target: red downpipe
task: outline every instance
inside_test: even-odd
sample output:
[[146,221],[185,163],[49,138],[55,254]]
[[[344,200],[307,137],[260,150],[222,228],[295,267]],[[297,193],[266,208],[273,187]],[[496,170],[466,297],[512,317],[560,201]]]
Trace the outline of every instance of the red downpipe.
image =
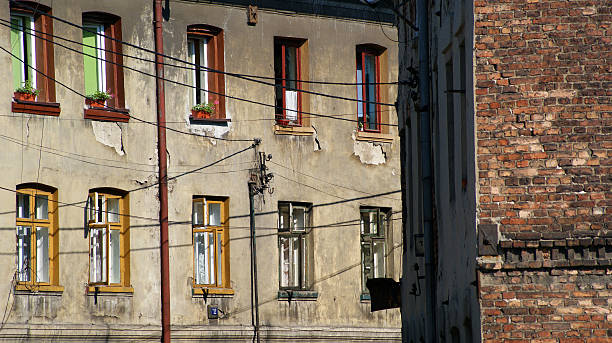
[[160,218],[160,245],[161,267],[161,299],[162,321],[162,342],[167,343],[171,342],[170,317],[170,294],[168,230],[168,204],[166,142],[166,136],[165,101],[163,57],[162,0],[154,0],[154,24],[155,44],[156,58],[155,56],[156,80],[157,115],[158,137],[159,184]]

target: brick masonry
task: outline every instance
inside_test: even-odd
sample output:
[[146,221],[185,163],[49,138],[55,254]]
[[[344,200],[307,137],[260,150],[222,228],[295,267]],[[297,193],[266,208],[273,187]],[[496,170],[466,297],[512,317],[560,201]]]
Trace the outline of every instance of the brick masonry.
[[555,0],[508,0],[492,1],[476,0],[474,4],[475,92],[478,198],[478,225],[495,225],[499,233],[498,256],[481,259],[479,266],[482,337],[485,342],[612,342],[612,26],[612,3],[608,0],[567,1]]

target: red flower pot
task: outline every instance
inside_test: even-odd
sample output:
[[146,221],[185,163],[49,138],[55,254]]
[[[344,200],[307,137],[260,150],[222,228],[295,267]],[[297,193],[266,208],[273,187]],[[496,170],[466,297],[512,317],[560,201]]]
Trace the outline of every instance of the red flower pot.
[[210,112],[205,111],[201,110],[191,110],[193,120],[194,119],[208,119],[212,118],[213,114]]
[[14,97],[16,100],[23,101],[29,101],[34,102],[36,98],[36,94],[27,93],[15,92],[14,93]]
[[100,100],[86,99],[86,105],[87,105],[91,108],[104,108],[106,103],[106,101],[104,100]]

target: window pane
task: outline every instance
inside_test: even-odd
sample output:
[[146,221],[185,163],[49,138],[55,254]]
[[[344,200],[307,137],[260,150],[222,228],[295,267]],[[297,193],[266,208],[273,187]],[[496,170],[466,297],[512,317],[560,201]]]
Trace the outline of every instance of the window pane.
[[106,280],[106,266],[104,262],[106,257],[105,237],[105,233],[106,229],[92,228],[90,231],[90,282],[94,283],[105,282]]
[[33,38],[32,34],[36,34],[30,30],[34,29],[34,18],[29,16],[23,17],[25,29],[23,35],[25,44],[23,44],[24,50],[25,63],[24,67],[25,71],[25,79],[31,81],[32,86],[36,89],[36,73],[33,68],[36,68],[35,47],[33,43]]
[[49,219],[48,214],[48,196],[39,194],[35,196],[35,218],[38,219]]
[[203,223],[203,211],[204,207],[202,202],[196,201],[198,202],[193,202],[192,217],[193,226],[194,225],[202,225]]
[[385,236],[387,232],[387,228],[388,222],[387,217],[387,213],[381,212],[379,212],[379,214],[378,218],[379,218],[378,222],[379,232],[379,236]]
[[214,263],[210,264],[210,259],[212,254],[214,262],[214,243],[215,242],[209,243],[212,238],[212,233],[204,232],[195,233],[194,244],[194,248],[195,250],[194,255],[196,259],[195,263],[196,265],[196,284],[209,284],[214,283],[214,275],[211,280],[211,269],[214,269]]
[[221,224],[221,204],[219,203],[209,203],[208,209],[209,211],[209,225],[216,226],[220,226]]
[[[356,60],[356,83],[363,83],[363,76],[362,53],[357,53]],[[358,112],[357,110],[358,116],[358,122],[363,123],[364,108],[364,104],[358,101]],[[357,85],[357,100],[364,100],[364,85]]]
[[286,119],[287,119],[291,121],[297,121],[298,117],[297,113],[298,107],[298,93],[299,92],[295,91],[286,90],[285,93],[285,99]]
[[289,253],[290,249],[289,244],[289,239],[286,237],[279,237],[279,244],[280,250],[279,254],[280,262],[279,260],[280,268],[280,287],[289,287],[289,263],[290,265]]
[[219,286],[223,286],[222,270],[223,256],[222,252],[223,250],[223,246],[222,233],[218,233],[217,236],[217,254],[216,252],[217,260],[217,282]]
[[105,223],[105,196],[96,194],[96,222],[99,223]]
[[10,17],[11,23],[11,32],[10,36],[11,46],[11,50],[12,54],[20,58],[12,57],[13,83],[13,89],[20,87],[25,80],[24,73],[24,64],[18,59],[23,59],[23,17],[12,16]]
[[[188,84],[193,86],[192,93],[190,100],[190,108],[194,106],[194,105],[198,103],[197,94],[197,77],[198,75],[195,69],[193,70],[188,70]],[[187,39],[188,47],[188,61],[194,64],[196,63],[196,54],[195,52],[196,40],[192,39]]]
[[120,199],[118,198],[110,198],[107,200],[108,212],[108,221],[111,222],[116,223],[120,222],[120,214],[119,216],[120,210],[119,205]]
[[289,204],[283,204],[283,205],[279,205],[279,231],[289,231],[291,223],[290,218]]
[[367,279],[372,278],[372,262],[371,245],[368,243],[362,243],[362,290],[367,291],[366,283]]
[[277,43],[274,47],[274,61],[275,83],[275,114],[283,114],[283,91],[282,84],[283,86],[282,61],[282,45]]
[[374,272],[373,274],[375,278],[381,278],[385,276],[385,265],[384,261],[385,249],[385,245],[383,240],[375,240],[373,243],[373,264]]
[[94,199],[90,196],[88,196],[88,201],[87,205],[89,209],[89,214],[88,221],[94,221],[95,223],[95,206]]
[[370,233],[374,235],[377,235],[378,233],[378,211],[372,211],[370,212],[369,213]]
[[30,281],[30,243],[31,239],[30,234],[30,228],[23,226],[17,226],[17,236],[18,270],[18,281]]
[[294,207],[293,210],[293,215],[294,225],[293,227],[294,231],[299,231],[303,232],[305,229],[305,209],[301,207]]
[[114,230],[110,230],[110,244],[109,273],[109,283],[120,283],[121,279],[120,272],[120,230],[112,229]]
[[17,217],[20,218],[30,218],[30,213],[29,204],[30,196],[29,194],[17,193],[17,206],[16,204],[17,210]]
[[98,85],[99,70],[98,69],[98,62],[96,58],[98,56],[97,47],[98,40],[94,32],[97,32],[97,26],[84,26],[83,35],[83,47],[85,92],[86,95],[92,94],[99,90]]
[[[376,90],[376,57],[372,55],[365,54],[364,57],[365,76],[364,79],[366,85],[364,85],[366,91],[365,94],[365,100],[369,102],[377,102],[376,95],[377,97]],[[371,130],[377,129],[376,105],[373,103],[367,103],[366,110],[366,120],[367,128]]]
[[36,282],[49,282],[49,233],[47,227],[37,227],[36,230]]
[[297,69],[297,48],[290,46],[285,46],[285,68],[286,88],[288,90],[298,90],[297,83],[298,76]]
[[198,92],[200,93],[199,98],[200,103],[208,103],[208,96],[207,92],[208,88],[208,72],[204,69],[208,67],[207,54],[207,47],[208,49],[207,39],[202,39],[197,41],[199,46],[199,58],[198,65],[202,67],[199,72],[199,88]]
[[215,284],[215,253],[214,238],[214,234],[211,232],[207,232],[206,235],[206,241],[207,245],[206,252],[208,259],[208,264],[210,272],[209,275],[210,280],[209,284]]
[[361,227],[361,233],[364,234],[369,234],[373,233],[372,230],[372,218],[371,216],[372,212],[367,210],[361,212],[361,219],[360,223]]
[[301,253],[300,257],[301,261],[301,268],[302,282],[300,286],[303,288],[308,287],[309,283],[308,274],[308,268],[310,268],[310,266],[308,266],[308,258],[307,260],[308,250],[307,239],[303,238],[299,241],[301,241]]
[[300,277],[299,273],[301,268],[300,259],[300,237],[292,237],[291,244],[291,283],[290,283],[292,287],[299,287]]

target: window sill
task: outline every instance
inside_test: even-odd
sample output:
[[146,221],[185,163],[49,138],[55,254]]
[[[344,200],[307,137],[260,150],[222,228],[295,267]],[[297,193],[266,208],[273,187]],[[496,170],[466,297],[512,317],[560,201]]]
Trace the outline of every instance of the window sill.
[[301,300],[302,301],[316,301],[318,298],[318,291],[298,290],[278,290],[278,300],[281,301]]
[[190,124],[195,125],[208,125],[223,126],[227,126],[230,121],[231,123],[231,118],[216,118],[198,119],[190,117],[189,120]]
[[14,99],[12,103],[12,112],[33,114],[42,115],[55,116],[59,116],[61,111],[59,103],[40,102],[32,101],[23,101]]
[[208,296],[215,295],[226,295],[230,296],[234,295],[234,291],[233,289],[223,288],[219,288],[197,287],[193,287],[192,290],[192,295],[204,295],[204,290],[208,291]]
[[392,143],[394,140],[394,136],[390,134],[386,134],[373,132],[357,131],[356,138],[356,140],[363,141],[377,142],[388,143]]
[[96,293],[96,287],[98,293],[134,293],[134,291],[133,287],[121,286],[87,286],[87,292],[88,294],[92,294]]
[[371,297],[370,294],[364,293],[363,292],[360,296],[360,302],[369,302],[371,301]]
[[306,136],[310,136],[314,134],[314,129],[311,127],[291,126],[287,127],[278,125],[274,125],[274,133],[278,135],[285,135]]
[[94,120],[100,121],[123,122],[128,122],[130,117],[129,114],[129,110],[125,109],[114,109],[116,110],[107,109],[85,108],[84,111],[84,118]]
[[64,291],[64,287],[63,286],[55,285],[46,285],[26,284],[19,284],[15,285],[15,291],[21,291],[34,293],[39,292],[53,292],[60,293]]

